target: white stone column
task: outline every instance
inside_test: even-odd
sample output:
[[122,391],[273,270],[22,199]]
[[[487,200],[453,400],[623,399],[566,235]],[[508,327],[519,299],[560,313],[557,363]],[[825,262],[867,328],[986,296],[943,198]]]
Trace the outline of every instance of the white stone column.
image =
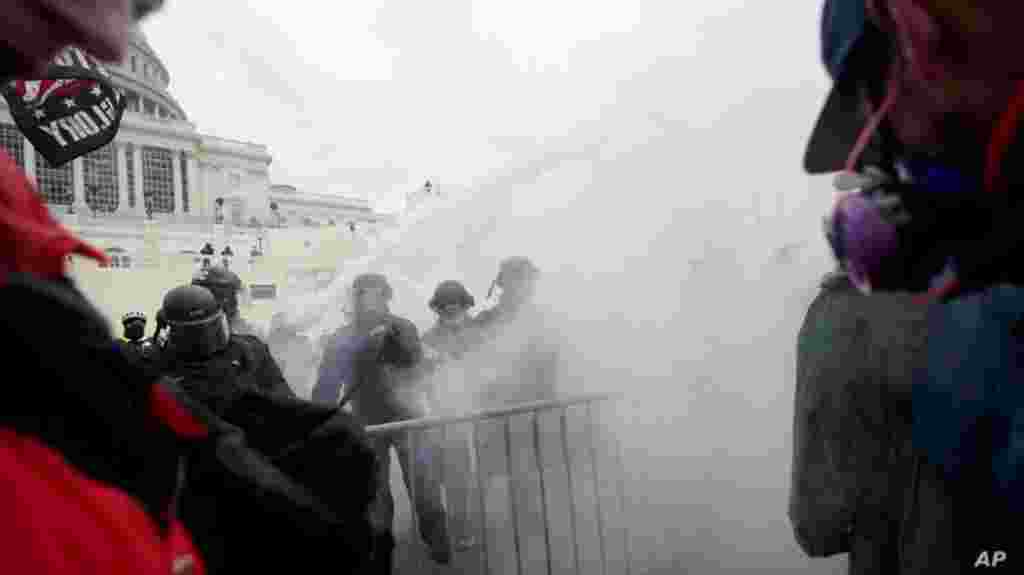
[[172,176],[174,199],[174,218],[179,221],[183,218],[184,213],[183,208],[182,190],[181,169],[181,156],[180,151],[172,150]]
[[133,151],[133,156],[130,160],[134,165],[133,176],[135,181],[134,192],[136,195],[135,214],[144,218],[146,214],[143,184],[143,165],[140,145],[135,145]]
[[116,213],[120,215],[129,213],[128,196],[128,188],[127,167],[129,159],[126,157],[127,153],[126,147],[122,144],[118,144],[115,149],[116,155],[117,183],[119,203]]
[[207,198],[207,190],[209,186],[209,167],[208,163],[193,156],[192,164],[194,168],[194,176],[195,182],[192,186],[194,197],[194,201],[193,214],[201,218],[203,232],[207,234],[212,234],[213,228],[213,214]]
[[84,214],[88,212],[88,207],[84,197],[85,187],[83,162],[80,156],[72,161],[72,189],[73,197],[72,202],[77,213]]
[[[189,203],[190,210],[189,214],[193,217],[199,217],[203,215],[203,208],[202,199],[199,190],[200,187],[198,179],[197,159],[193,153],[188,153],[185,168],[186,168]],[[187,191],[183,187],[183,194]]]

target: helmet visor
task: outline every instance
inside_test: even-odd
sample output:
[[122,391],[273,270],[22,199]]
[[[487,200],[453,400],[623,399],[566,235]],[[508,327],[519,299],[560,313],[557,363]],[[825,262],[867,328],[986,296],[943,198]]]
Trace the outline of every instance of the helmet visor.
[[170,323],[167,347],[173,350],[175,354],[191,357],[208,357],[222,350],[227,345],[230,335],[230,330],[226,316],[223,312],[219,312],[214,316],[205,319],[186,322],[174,322]]

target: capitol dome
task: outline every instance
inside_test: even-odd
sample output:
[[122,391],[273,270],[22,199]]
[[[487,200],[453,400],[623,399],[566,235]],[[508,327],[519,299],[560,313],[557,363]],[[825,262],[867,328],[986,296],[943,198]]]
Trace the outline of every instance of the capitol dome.
[[166,67],[151,46],[140,28],[135,27],[131,33],[125,59],[118,65],[109,66],[117,85],[125,91],[128,111],[161,119],[187,121],[187,117],[183,109],[169,92],[170,76]]
[[[377,221],[376,215],[367,202],[335,195],[307,193],[290,188],[272,189],[269,170],[272,159],[267,146],[200,133],[170,91],[170,73],[139,27],[132,30],[123,62],[106,65],[114,83],[125,95],[126,109],[114,141],[57,167],[50,164],[16,126],[4,99],[0,99],[0,148],[33,179],[38,192],[54,216],[80,236],[111,253],[114,268],[157,267],[161,257],[193,252],[208,241],[239,254],[252,253],[264,226],[302,228]],[[154,6],[161,0],[146,0]]]

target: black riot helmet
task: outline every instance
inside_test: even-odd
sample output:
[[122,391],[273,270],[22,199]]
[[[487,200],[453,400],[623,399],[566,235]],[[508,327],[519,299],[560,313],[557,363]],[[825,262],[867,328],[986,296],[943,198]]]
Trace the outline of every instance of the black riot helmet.
[[433,295],[428,304],[431,309],[438,313],[446,307],[451,305],[455,305],[461,308],[467,309],[471,308],[475,305],[475,301],[473,297],[461,282],[453,280],[447,280],[439,284],[436,288]]
[[176,287],[165,295],[161,311],[162,318],[169,328],[169,332],[166,347],[176,355],[199,359],[208,357],[224,349],[228,344],[230,332],[226,315],[214,295],[206,288],[194,285]]
[[229,320],[237,317],[239,312],[238,307],[238,294],[242,288],[242,282],[237,274],[221,266],[210,266],[200,270],[193,276],[192,285],[204,287],[212,293],[227,315]]

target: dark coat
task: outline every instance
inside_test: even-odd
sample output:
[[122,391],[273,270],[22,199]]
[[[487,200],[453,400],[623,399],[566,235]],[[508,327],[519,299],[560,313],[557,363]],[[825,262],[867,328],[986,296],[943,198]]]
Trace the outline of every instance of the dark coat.
[[794,449],[789,514],[798,543],[813,558],[849,552],[851,574],[960,573],[970,553],[954,534],[954,517],[958,512],[954,489],[913,441],[911,400],[914,375],[926,362],[928,308],[903,295],[860,295],[846,279],[831,277],[811,305],[799,334],[797,349],[797,380],[793,438]]
[[169,573],[172,554],[154,558],[152,554],[182,533],[174,504],[180,489],[179,470],[186,455],[202,442],[207,431],[155,385],[158,378],[129,359],[110,333],[105,320],[69,280],[44,280],[29,274],[5,274],[0,291],[4,320],[0,325],[0,343],[5,353],[4,410],[0,417],[0,485],[0,497],[8,529],[1,530],[9,557],[2,571],[12,573],[49,572],[68,561],[83,569],[99,569],[109,573]]
[[[192,367],[190,375],[180,376],[166,384],[210,430],[210,440],[193,452],[182,503],[182,518],[196,535],[211,573],[262,572],[269,568],[290,571],[301,565],[328,562],[343,569],[357,570],[369,556],[371,541],[368,509],[375,492],[374,456],[363,430],[348,414],[282,394],[269,393],[255,386],[237,382],[233,393],[195,393],[197,366]],[[210,373],[199,382],[211,384]]]
[[211,357],[200,360],[178,358],[170,351],[162,352],[159,360],[161,373],[168,376],[182,378],[181,385],[192,395],[219,413],[221,403],[229,403],[244,390],[251,389],[277,396],[295,398],[294,394],[272,356],[267,345],[255,336],[231,334],[227,348]]

